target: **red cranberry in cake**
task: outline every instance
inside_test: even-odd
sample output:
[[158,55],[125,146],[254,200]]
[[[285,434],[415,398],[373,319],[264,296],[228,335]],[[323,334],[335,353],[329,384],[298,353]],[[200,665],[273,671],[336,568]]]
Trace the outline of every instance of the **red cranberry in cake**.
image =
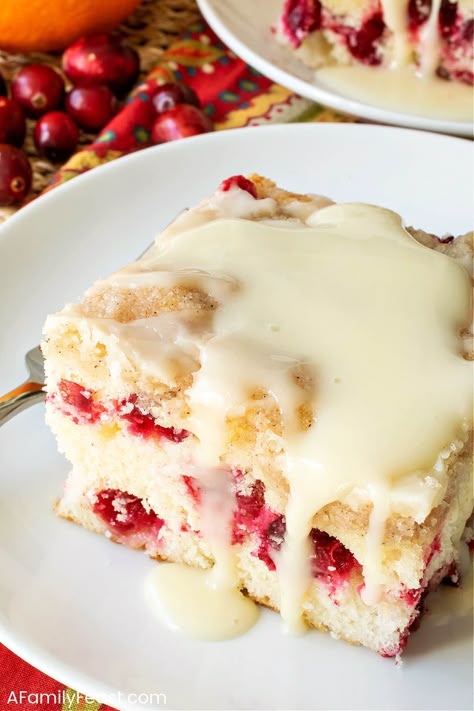
[[385,25],[381,13],[377,13],[365,21],[359,30],[349,34],[347,40],[347,45],[349,50],[353,57],[365,64],[372,65],[377,65],[381,63],[382,59],[377,43],[384,31]]
[[409,0],[407,10],[408,17],[409,21],[408,26],[410,30],[414,30],[428,20],[431,9],[431,0]]
[[182,441],[191,434],[185,430],[178,430],[172,427],[163,427],[155,422],[155,418],[151,415],[143,413],[136,405],[136,397],[132,397],[121,403],[118,410],[121,418],[129,423],[128,430],[131,434],[144,438],[155,437],[159,439],[162,438],[177,443]]
[[286,522],[284,516],[275,514],[270,512],[270,522],[263,532],[262,539],[255,555],[266,564],[269,570],[276,571],[276,566],[273,557],[273,553],[279,551],[284,541],[286,530]]
[[200,503],[201,496],[200,491],[200,487],[197,479],[188,475],[184,475],[182,477],[188,492],[196,504]]
[[[250,532],[257,532],[262,533],[259,518],[265,504],[264,495],[265,487],[262,481],[258,480],[252,484],[248,493],[244,494],[236,490],[236,507],[233,518],[233,542],[242,542]],[[243,475],[239,470],[235,474],[237,485],[242,481]]]
[[151,438],[164,439],[179,444],[191,434],[187,430],[161,426],[151,414],[144,413],[136,404],[137,396],[132,394],[128,399],[118,402],[98,402],[96,393],[86,389],[77,383],[64,379],[58,382],[58,392],[66,413],[77,423],[86,421],[92,424],[98,421],[109,421],[115,417],[128,423],[127,429],[129,433],[142,438]]
[[400,598],[407,602],[407,604],[411,606],[415,606],[418,602],[420,598],[422,592],[422,588],[416,588],[414,589],[409,589],[403,590],[400,594]]
[[106,489],[97,493],[92,508],[94,513],[101,518],[111,530],[120,534],[126,534],[144,532],[153,528],[157,534],[164,522],[150,509],[146,509],[141,500],[137,497],[116,489]]
[[354,570],[361,570],[361,566],[350,551],[336,538],[323,531],[313,528],[310,535],[313,546],[312,567],[313,575],[317,578],[325,578],[333,584],[343,582],[348,579]]
[[439,22],[439,27],[441,34],[444,38],[448,38],[454,30],[458,16],[458,7],[457,2],[451,2],[451,0],[442,0],[438,22]]
[[252,487],[249,494],[244,494],[237,492],[236,496],[237,504],[240,520],[244,523],[247,521],[251,521],[259,515],[264,505],[264,493],[265,487],[262,481],[258,480],[252,485]]
[[101,404],[96,402],[94,393],[88,390],[79,384],[68,380],[63,379],[58,382],[58,392],[60,395],[63,403],[67,408],[68,414],[70,414],[76,422],[85,420],[91,423],[97,422],[104,410]]
[[[349,64],[358,62],[370,66],[391,66],[394,62],[405,61],[415,69],[415,64],[423,64],[423,53],[435,49],[434,68],[439,76],[468,83],[472,83],[472,59],[473,55],[472,38],[472,11],[463,3],[452,0],[442,0],[437,19],[427,27],[427,22],[435,8],[431,0],[406,0],[405,24],[395,23],[390,15],[385,15],[385,4],[377,0],[362,0],[353,4],[336,0],[285,0],[278,27],[277,38],[288,44],[302,61],[312,68],[319,68],[333,63]],[[433,28],[435,36],[427,42],[431,49],[425,49],[425,29]],[[397,49],[408,40],[408,47],[403,60],[396,54]],[[434,64],[431,56],[428,65]],[[440,42],[436,42],[438,34]]]
[[255,198],[257,198],[257,192],[254,183],[241,175],[235,175],[223,181],[220,186],[219,189],[225,192],[229,191],[232,187],[236,187],[246,191],[250,194]]
[[306,36],[320,27],[321,19],[321,4],[319,0],[286,0],[283,15],[283,26],[289,38],[294,46],[298,47]]
[[462,39],[466,42],[471,44],[474,40],[474,19],[470,19],[462,25]]

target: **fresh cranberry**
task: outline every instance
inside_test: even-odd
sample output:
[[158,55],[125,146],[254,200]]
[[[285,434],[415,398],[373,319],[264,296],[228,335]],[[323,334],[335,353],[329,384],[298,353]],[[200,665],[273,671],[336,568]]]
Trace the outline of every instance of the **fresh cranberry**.
[[321,577],[336,578],[342,581],[348,578],[353,569],[361,569],[360,565],[351,552],[336,538],[323,531],[316,529],[312,529],[310,536],[313,545],[312,568],[314,577]]
[[0,71],[0,96],[7,96],[8,92],[7,91],[7,86],[3,76]]
[[181,82],[174,83],[167,83],[159,87],[155,94],[153,95],[152,100],[155,110],[160,114],[170,109],[179,104],[190,104],[200,109],[201,104],[197,95],[192,88]]
[[69,115],[65,113],[57,111],[53,111],[46,114],[39,119],[34,130],[34,142],[38,152],[49,160],[64,162],[76,149],[79,137],[79,132],[77,126]]
[[152,138],[154,143],[162,143],[209,132],[213,130],[213,125],[209,118],[199,109],[194,106],[186,104],[179,104],[171,109],[161,114],[159,114],[152,127]]
[[111,90],[105,85],[97,85],[93,86],[76,87],[66,96],[66,109],[69,114],[80,127],[88,131],[99,131],[107,124],[116,112],[118,107],[118,102]]
[[[191,434],[186,430],[178,430],[172,427],[164,427],[155,423],[155,419],[150,415],[144,414],[140,410],[134,403],[134,399],[130,399],[121,403],[119,411],[120,417],[129,423],[128,430],[130,434],[144,438],[155,437],[159,439],[165,439],[177,443],[182,441]],[[126,411],[131,402],[133,406],[130,411]]]
[[14,79],[11,85],[12,98],[16,100],[30,117],[38,117],[61,106],[64,95],[64,81],[60,74],[47,65],[31,64],[21,69]]
[[377,41],[383,33],[385,28],[385,24],[381,13],[376,13],[363,23],[360,30],[352,32],[348,35],[347,44],[349,50],[352,55],[361,62],[365,64],[374,66],[381,64],[381,57],[377,48]]
[[7,144],[0,144],[0,206],[5,207],[20,202],[28,193],[31,186],[32,172],[30,164],[26,155],[18,147]]
[[286,0],[282,17],[283,28],[288,38],[295,47],[299,47],[308,34],[318,29],[321,24],[321,4],[320,0]]
[[237,187],[248,192],[250,194],[255,198],[257,198],[257,193],[256,188],[254,183],[242,175],[235,175],[223,181],[219,187],[220,190],[225,191],[229,191],[233,187]]
[[93,512],[101,518],[107,525],[111,529],[120,534],[125,534],[136,533],[152,529],[158,532],[164,523],[152,510],[146,510],[140,498],[117,489],[106,489],[97,493],[95,499],[93,506]]
[[109,34],[99,34],[92,36],[80,38],[69,47],[63,54],[63,70],[72,83],[79,86],[89,86],[99,84],[106,84],[115,94],[125,94],[135,82],[139,72],[139,57],[135,50],[122,44],[120,38]]
[[25,137],[26,127],[26,123],[23,111],[21,107],[16,101],[0,96],[0,143],[8,143],[21,148]]

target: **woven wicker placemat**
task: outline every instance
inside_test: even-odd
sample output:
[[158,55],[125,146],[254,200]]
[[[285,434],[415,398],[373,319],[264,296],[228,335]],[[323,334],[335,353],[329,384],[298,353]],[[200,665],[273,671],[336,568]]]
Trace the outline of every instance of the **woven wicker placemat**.
[[[162,54],[178,36],[187,30],[200,16],[195,0],[143,0],[126,22],[119,27],[118,31],[126,40],[128,44],[136,49],[140,55],[141,79],[151,70]],[[32,194],[36,195],[44,189],[60,166],[37,156],[32,139],[33,121],[28,121],[27,134],[23,148],[29,157],[33,168],[33,179]],[[32,53],[27,55],[10,54],[0,51],[0,69],[5,79],[10,80],[23,65],[34,62],[49,64],[56,68],[61,68],[61,54]],[[88,145],[94,137],[90,134],[81,131],[80,146]],[[15,212],[16,208],[0,208],[0,222]]]

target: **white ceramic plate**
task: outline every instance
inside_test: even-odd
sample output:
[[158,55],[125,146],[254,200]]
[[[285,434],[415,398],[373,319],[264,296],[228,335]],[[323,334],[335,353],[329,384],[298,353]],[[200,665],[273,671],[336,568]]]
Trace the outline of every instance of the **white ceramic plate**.
[[281,12],[284,0],[197,0],[200,9],[205,18],[214,30],[235,53],[262,73],[278,83],[301,95],[342,112],[379,122],[458,135],[472,135],[473,125],[469,122],[438,120],[422,116],[394,111],[356,100],[344,94],[331,90],[315,76],[315,72],[307,67],[286,48],[279,44],[270,30]]
[[[470,709],[472,688],[472,652],[469,621],[459,620],[449,627],[434,627],[428,616],[410,642],[401,667],[364,649],[349,646],[317,632],[298,639],[283,636],[278,615],[267,611],[249,635],[230,642],[207,643],[189,640],[159,626],[144,602],[143,580],[154,564],[143,555],[116,545],[55,517],[51,508],[68,468],[43,422],[42,406],[37,405],[0,428],[0,639],[16,653],[60,681],[120,708],[137,710],[134,694],[142,694],[143,708],[154,709],[152,694],[166,694],[168,709]],[[471,226],[473,183],[470,142],[386,127],[330,125],[289,125],[222,132],[146,150],[97,169],[44,196],[12,218],[0,230],[0,393],[23,380],[22,354],[38,341],[45,314],[76,298],[96,278],[132,259],[177,212],[206,195],[227,175],[257,171],[294,190],[326,193],[339,200],[371,201],[402,211],[408,222],[439,233],[467,231]]]

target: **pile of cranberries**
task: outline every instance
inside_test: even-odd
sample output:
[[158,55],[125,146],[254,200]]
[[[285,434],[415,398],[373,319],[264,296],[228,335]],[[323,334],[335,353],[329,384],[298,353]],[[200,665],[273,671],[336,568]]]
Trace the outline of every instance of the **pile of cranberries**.
[[[26,118],[36,121],[33,132],[34,144],[39,155],[53,162],[63,162],[76,150],[79,139],[79,129],[94,133],[99,132],[111,119],[118,110],[120,103],[136,82],[139,72],[139,58],[135,50],[123,44],[119,38],[108,33],[78,39],[64,52],[62,60],[63,74],[47,65],[30,64],[22,68],[12,80],[9,94],[5,80],[0,73],[0,207],[16,204],[24,199],[31,187],[32,170],[25,153],[21,150],[27,130]],[[156,116],[152,131],[152,142],[159,143],[208,132],[213,129],[212,123],[202,111],[198,97],[192,89],[181,83],[171,83],[160,86],[152,98]]]

